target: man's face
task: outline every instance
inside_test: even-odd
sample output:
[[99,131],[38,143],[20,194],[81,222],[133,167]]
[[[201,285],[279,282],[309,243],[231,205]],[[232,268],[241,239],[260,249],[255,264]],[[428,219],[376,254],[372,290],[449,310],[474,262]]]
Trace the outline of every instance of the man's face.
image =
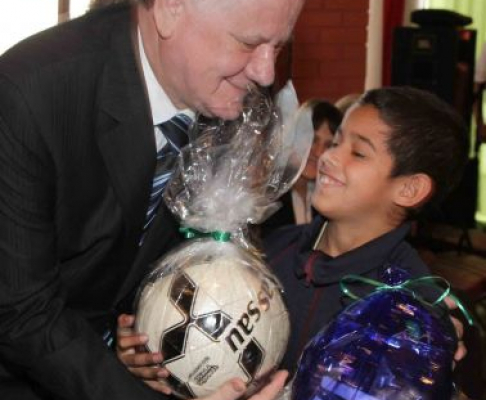
[[[201,112],[207,116],[215,116],[227,119],[235,119],[241,112],[243,99],[249,87],[255,84],[267,86],[273,83],[275,74],[275,60],[281,48],[289,38],[304,0],[179,0],[179,5],[174,8],[173,30],[168,38],[160,37],[158,43],[161,69],[158,78],[176,106],[180,108],[188,107]],[[160,8],[154,7],[154,12],[160,12]],[[158,2],[171,0],[155,0]]]

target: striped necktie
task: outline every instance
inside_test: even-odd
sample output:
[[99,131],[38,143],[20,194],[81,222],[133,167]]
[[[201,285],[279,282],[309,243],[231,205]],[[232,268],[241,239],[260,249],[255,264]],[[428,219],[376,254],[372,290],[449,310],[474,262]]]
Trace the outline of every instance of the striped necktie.
[[152,186],[148,209],[146,215],[146,219],[140,244],[141,245],[146,232],[155,217],[157,210],[162,198],[163,191],[174,170],[178,154],[179,154],[181,149],[188,141],[188,128],[192,122],[191,118],[184,114],[177,114],[174,117],[158,126],[166,139],[166,144],[158,151],[155,171]]

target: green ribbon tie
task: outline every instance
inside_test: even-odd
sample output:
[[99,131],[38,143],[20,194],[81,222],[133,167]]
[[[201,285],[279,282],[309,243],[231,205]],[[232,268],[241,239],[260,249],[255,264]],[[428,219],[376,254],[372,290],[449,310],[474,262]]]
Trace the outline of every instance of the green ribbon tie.
[[[343,277],[340,282],[341,291],[346,295],[355,300],[361,299],[361,297],[352,292],[347,285],[351,283],[363,283],[377,288],[377,291],[399,290],[408,292],[417,300],[429,306],[434,306],[440,303],[448,296],[456,303],[458,308],[463,314],[470,326],[474,325],[473,318],[464,305],[454,294],[452,294],[449,282],[443,278],[438,276],[426,276],[414,279],[409,279],[397,285],[389,285],[385,283],[357,275],[350,274]],[[413,289],[415,287],[431,287],[442,290],[442,291],[436,300],[431,303],[427,301],[415,293]],[[444,288],[440,287],[440,285],[446,286]]]
[[179,230],[183,234],[186,239],[201,238],[207,238],[209,237],[219,242],[226,242],[230,241],[231,237],[231,232],[224,231],[202,232],[192,228],[188,227],[180,227]]

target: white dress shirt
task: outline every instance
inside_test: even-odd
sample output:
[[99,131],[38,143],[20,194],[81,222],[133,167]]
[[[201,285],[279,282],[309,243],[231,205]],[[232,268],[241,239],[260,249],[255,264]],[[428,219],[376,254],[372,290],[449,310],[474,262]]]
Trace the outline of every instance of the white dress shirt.
[[162,87],[157,80],[144,50],[143,42],[141,36],[140,30],[138,30],[138,35],[140,58],[146,85],[147,89],[154,127],[157,152],[166,144],[166,139],[158,127],[158,125],[170,119],[178,113],[184,113],[194,120],[194,112],[188,109],[180,110],[175,107]]

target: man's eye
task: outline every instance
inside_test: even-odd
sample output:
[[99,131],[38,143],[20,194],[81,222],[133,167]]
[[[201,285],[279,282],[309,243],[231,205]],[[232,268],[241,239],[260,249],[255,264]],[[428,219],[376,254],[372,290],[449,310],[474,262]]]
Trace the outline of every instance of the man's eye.
[[354,151],[352,152],[353,156],[360,158],[365,158],[366,156],[366,155],[362,153],[357,151]]
[[258,44],[247,42],[241,42],[244,48],[249,50],[253,50],[258,47]]

